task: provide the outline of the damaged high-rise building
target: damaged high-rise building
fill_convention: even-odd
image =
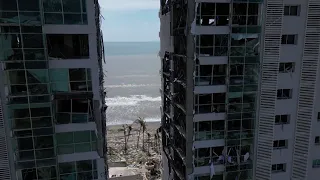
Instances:
[[[318,180],[320,172],[320,131],[320,78],[319,70],[320,40],[320,0],[161,0],[159,15],[161,23],[160,31],[162,68],[161,72],[162,80],[162,110],[163,180],[309,180]]]
[[[85,180],[107,180],[106,153],[106,147],[105,136],[106,132],[105,111],[105,95],[103,87],[103,71],[102,66],[104,59],[103,40],[100,28],[100,9],[98,0],[0,0],[0,98],[1,102],[0,109],[0,180]]]

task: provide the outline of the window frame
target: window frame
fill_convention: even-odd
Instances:
[[[291,119],[290,114],[279,114],[281,115],[276,115],[275,118],[275,125],[289,124],[290,122],[290,117]],[[284,119],[285,117],[286,121],[281,120]],[[277,120],[277,119],[279,119],[278,123]]]
[[[312,168],[319,168],[320,166],[320,159],[316,159],[312,160]]]
[[[287,149],[288,147],[288,140],[287,140],[281,139],[283,140],[274,140],[273,143],[273,148],[274,150],[281,149]],[[284,146],[280,146],[280,143],[281,145],[284,141]],[[276,143],[276,147],[275,145]]]
[[[298,39],[298,35],[296,34],[283,34],[281,38],[281,44],[284,45],[297,45]],[[288,43],[288,40],[289,36],[293,36],[294,40],[294,42],[292,43]]]
[[[272,164],[271,170],[273,174],[274,173],[286,172],[286,163],[282,163],[278,164]],[[282,165],[282,169],[281,167]]]
[[[315,136],[315,140],[314,141],[315,145],[320,145],[320,136]]]
[[[292,99],[292,97],[293,89],[278,89],[277,91],[277,100],[281,100]],[[286,90],[289,90],[289,97],[285,97],[284,95],[284,91]],[[278,96],[279,94],[279,92],[281,92],[281,96]]]
[[[290,73],[294,72],[295,68],[295,63],[293,62],[280,62],[279,65],[279,73]],[[290,67],[289,63],[290,65],[291,63],[291,68],[292,66],[291,70],[286,70],[286,67]]]
[[[284,14],[282,15],[287,16],[300,16],[301,8],[301,6],[299,5],[285,5],[284,8]],[[296,7],[297,9],[297,10],[293,15],[292,10],[293,7]],[[288,8],[288,13],[287,15],[285,9]]]
[[[96,151],[97,149],[97,139],[96,135],[94,131],[86,130],[87,131],[68,132],[59,133],[55,134],[56,142],[56,151],[57,155],[64,155],[68,154],[81,153],[81,151],[78,151],[79,146],[84,145],[89,147],[88,145],[90,144],[90,151],[86,151],[84,152],[89,152]],[[88,140],[84,141],[77,141],[77,138],[81,137],[76,137],[77,133],[78,133],[79,136],[79,133],[88,133]],[[70,136],[69,142],[59,142],[59,137],[57,136],[64,137],[69,134]],[[66,154],[65,151],[64,151],[66,147],[71,148],[71,146],[73,150],[72,153],[67,152]],[[71,138],[72,138],[72,142],[71,143]]]
[[[217,9],[219,9],[219,6],[229,6],[229,12],[230,10],[230,5],[229,3],[217,2],[200,2],[198,8],[196,12],[196,22],[197,26],[227,26],[230,22],[230,20],[226,20],[231,17],[229,16],[230,12],[227,13],[229,14],[220,14]],[[209,6],[209,4],[213,7],[214,5],[214,9],[209,9],[214,12],[212,15],[208,15],[203,12],[202,11],[204,6]],[[202,23],[202,18],[205,17],[210,18],[208,22],[210,24],[206,24]],[[216,17],[225,17],[225,19],[226,21],[217,20],[218,18]],[[210,19],[214,21],[212,21],[210,23]],[[227,21],[228,23],[225,22]]]

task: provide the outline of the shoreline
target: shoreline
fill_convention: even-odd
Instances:
[[[125,123],[121,124],[116,124],[106,125],[108,131],[108,129],[113,129],[122,128],[122,126],[128,124],[126,125],[130,125],[128,123]],[[149,126],[153,127],[158,126],[160,127],[161,121],[146,121],[147,126]],[[137,124],[133,122],[132,125],[133,125]]]

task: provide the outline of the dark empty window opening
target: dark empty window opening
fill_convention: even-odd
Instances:
[[[281,172],[285,172],[286,170],[286,164],[273,164],[272,167],[272,172],[274,173]]]
[[[281,44],[291,44],[292,45],[297,44],[297,35],[282,35]]]
[[[50,34],[48,35],[47,36],[47,45],[49,56],[49,60],[64,59],[85,59],[89,58],[89,50],[88,35],[81,34],[73,35],[69,34],[65,35],[55,34]]]
[[[222,65],[216,64],[218,65],[197,65],[196,68],[196,72],[195,85],[198,86],[217,85],[224,85],[226,81],[226,65]]]
[[[317,120],[320,121],[320,112],[318,112],[317,116]]]
[[[229,21],[229,3],[200,3],[197,10],[197,25],[206,26],[223,26],[228,25]]]
[[[279,66],[279,72],[282,73],[287,73],[294,72],[294,64],[293,62],[289,62],[287,63],[280,63]]]
[[[276,125],[281,124],[288,124],[290,120],[290,115],[286,114],[287,115],[276,115],[275,118],[275,124],[278,124]]]
[[[227,56],[228,49],[229,35],[225,34],[220,34],[218,35],[204,35],[196,36],[196,48],[197,48],[196,52],[201,56]]]
[[[284,7],[284,15],[287,16],[299,16],[300,14],[300,6],[296,5],[288,5]]]
[[[292,97],[292,89],[281,89],[277,90],[277,99],[291,99]]]
[[[287,148],[287,140],[275,140],[273,143],[274,150],[275,149],[282,149]]]
[[[216,93],[212,94],[201,94],[195,95],[195,109],[196,113],[213,113],[225,112],[225,100],[226,94],[224,93]]]
[[[320,145],[320,136],[316,136],[315,139],[315,143],[316,145]]]
[[[78,123],[85,123],[92,120],[91,118],[92,112],[92,106],[93,106],[92,102],[86,99],[74,99],[70,100],[58,100],[56,103],[56,120],[58,124]]]
[[[313,159],[312,166],[314,168],[319,168],[320,166],[320,159],[315,159],[314,161]]]

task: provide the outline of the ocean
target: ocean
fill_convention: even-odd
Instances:
[[[145,118],[146,121],[160,121],[160,105],[161,99],[159,90],[161,81],[159,73],[161,63],[158,54],[160,46],[160,42],[105,42],[106,62],[104,65],[104,69],[106,73],[105,81],[105,85],[107,92],[106,102],[108,106],[106,113],[107,119],[107,125],[129,124],[139,117]]]

